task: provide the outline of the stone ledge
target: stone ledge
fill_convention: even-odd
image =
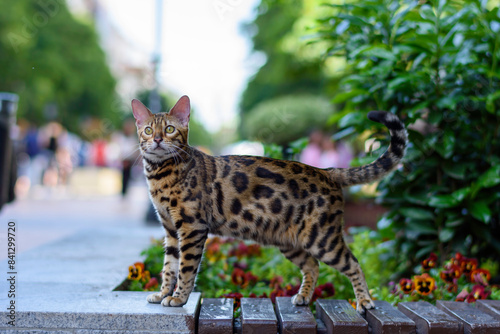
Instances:
[[[163,333],[190,333],[195,331],[195,319],[201,297],[201,293],[192,293],[187,304],[179,308],[169,308],[156,304],[150,304],[145,300],[149,292],[109,292],[94,294],[90,293],[78,294],[66,294],[51,296],[44,299],[25,297],[18,299],[19,305],[23,305],[22,309],[16,312],[16,331],[37,329],[54,330],[58,332],[85,333],[99,332],[103,330],[113,331],[121,333],[128,331],[132,333],[159,331]],[[14,328],[5,326],[9,320],[6,312],[1,312],[0,317],[0,332]]]
[[[72,236],[21,254],[16,258],[16,328],[9,326],[6,308],[10,301],[5,293],[0,294],[0,332],[5,333],[33,334],[48,333],[108,334],[123,333],[193,333],[195,329],[195,320],[199,307],[201,297],[200,293],[192,293],[188,303],[180,308],[169,308],[146,302],[146,296],[151,292],[134,292],[112,291],[127,275],[129,266],[140,259],[140,252],[149,245],[151,236],[161,236],[161,228],[106,228],[83,231]],[[0,291],[8,291],[8,282],[4,278],[0,282]],[[7,261],[1,261],[0,267],[7,268]]]

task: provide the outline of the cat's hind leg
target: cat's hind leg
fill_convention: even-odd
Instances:
[[[299,291],[292,299],[292,303],[295,305],[308,305],[312,298],[319,274],[319,268],[318,261],[304,250],[292,248],[280,248],[280,250],[286,258],[299,267],[303,276]]]
[[[148,295],[147,300],[150,303],[161,303],[164,298],[172,295],[176,284],[179,267],[179,242],[177,238],[177,232],[171,227],[169,227],[169,223],[162,221],[166,235],[164,245],[165,250],[164,263],[162,273],[162,284],[159,292]]]
[[[370,309],[375,307],[368,290],[364,274],[356,258],[345,243],[342,236],[335,239],[341,239],[336,245],[333,240],[329,248],[330,250],[324,248],[316,250],[313,254],[321,261],[330,266],[336,269],[349,278],[355,294],[357,303],[357,311],[360,313],[364,313],[364,309]]]

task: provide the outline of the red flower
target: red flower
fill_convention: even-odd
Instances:
[[[245,280],[247,284],[256,284],[258,281],[259,280],[257,276],[253,275],[250,271],[246,273],[245,274]]]
[[[455,255],[455,257],[451,259],[451,265],[456,265],[460,267],[461,267],[462,262],[465,258],[461,253],[457,252]]]
[[[239,268],[234,268],[232,273],[231,276],[231,280],[234,285],[241,286],[243,287],[245,285],[246,287],[246,279],[245,274],[243,270]]]
[[[450,283],[446,285],[446,288],[448,292],[452,293],[456,293],[458,289],[458,285],[454,283]]]
[[[260,256],[261,254],[261,246],[258,244],[252,244],[248,246],[248,255],[251,256]]]
[[[243,296],[242,294],[237,292],[232,292],[234,293],[224,294],[223,297],[228,298],[232,298],[234,299],[235,309],[237,309],[240,307],[241,303],[241,298],[243,298]]]
[[[402,279],[401,279],[399,283],[401,290],[402,291],[406,294],[409,294],[413,292],[415,288],[414,283],[411,279],[404,278]]]
[[[465,287],[457,296],[455,300],[456,301],[463,302],[468,297],[469,293]]]
[[[283,278],[280,276],[274,276],[271,280],[269,286],[270,287],[274,289],[279,288],[283,282]]]
[[[285,291],[281,288],[275,288],[275,289],[271,291],[269,298],[270,298],[273,304],[277,303],[276,302],[276,297],[284,297],[285,295]]]
[[[466,259],[462,260],[461,265],[462,272],[470,281],[470,275],[478,266],[478,260],[474,258],[464,258]]]
[[[469,295],[467,302],[475,302],[476,300],[483,299],[487,299],[491,293],[490,291],[486,291],[484,286],[480,285],[476,285],[472,288],[472,292]],[[469,296],[470,298],[473,301],[469,301]]]
[[[300,285],[296,284],[298,285],[292,286],[291,284],[287,284],[285,287],[285,295],[289,297],[291,297],[298,293],[299,289],[300,289]]]
[[[447,266],[444,270],[440,272],[440,276],[442,280],[448,283],[455,283],[456,279],[457,279],[461,276],[462,272],[460,266],[458,266],[454,264]]]
[[[319,286],[315,288],[312,299],[312,301],[316,301],[319,298],[325,298],[333,296],[335,294],[335,290],[333,284],[331,283],[326,283],[324,284]]]
[[[437,259],[438,259],[435,253],[431,253],[429,257],[426,259],[422,261],[422,267],[424,271],[427,271],[431,269],[431,268],[435,268],[437,263]]]
[[[488,286],[489,283],[488,283],[491,278],[491,275],[489,271],[485,269],[476,269],[471,272],[470,277],[472,283],[478,283],[484,286]]]
[[[148,283],[145,284],[144,288],[147,290],[153,289],[153,290],[157,288],[159,284],[158,280],[154,277],[150,279]]]

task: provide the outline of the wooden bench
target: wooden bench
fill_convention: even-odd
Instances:
[[[500,301],[484,300],[477,301],[475,306],[462,302],[438,301],[436,307],[426,302],[404,302],[399,304],[397,308],[384,301],[375,301],[376,308],[368,311],[361,317],[346,300],[317,300],[316,305],[316,319],[308,307],[299,307],[293,306],[289,297],[277,297],[274,308],[270,299],[248,298],[241,298],[241,316],[233,320],[233,299],[203,299],[198,319],[198,334],[204,334],[243,333],[274,334],[278,333],[289,334],[316,333],[320,334],[333,333],[365,334],[394,333],[416,333],[420,334],[433,333],[445,334],[450,333],[473,333],[489,334],[500,333]]]

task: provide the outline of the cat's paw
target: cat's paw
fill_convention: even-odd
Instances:
[[[309,304],[311,300],[311,298],[307,296],[304,296],[300,294],[296,294],[296,295],[292,297],[292,304],[296,306],[305,306]]]
[[[365,313],[365,309],[371,309],[375,308],[375,306],[374,302],[370,299],[364,299],[357,302],[357,307],[356,309],[358,313],[363,314]]]
[[[164,299],[164,295],[160,292],[156,292],[158,293],[154,293],[147,296],[147,300],[149,303],[153,303],[157,304],[162,303],[160,302]]]
[[[186,304],[187,300],[176,297],[171,296],[167,296],[161,301],[161,305],[167,307],[180,307]]]

